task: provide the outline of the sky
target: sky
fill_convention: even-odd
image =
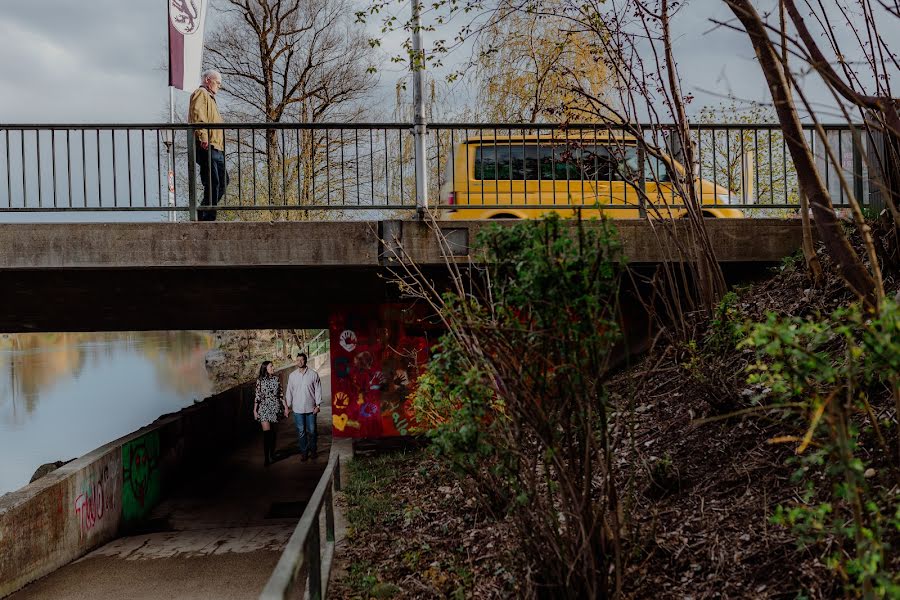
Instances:
[[[168,120],[168,96],[166,66],[166,0],[33,0],[25,1],[0,0],[0,123],[60,123],[159,122]],[[725,5],[709,0],[691,0],[673,23],[676,34],[675,49],[686,91],[696,95],[695,107],[717,103],[730,94],[745,100],[765,101],[768,95],[747,37],[713,26],[709,18],[726,20],[731,16]],[[400,73],[386,58],[399,38],[395,34],[386,46],[384,66],[380,74],[382,93],[389,98]],[[208,27],[216,27],[216,13],[211,10]],[[178,101],[185,104],[188,93],[176,91]],[[813,96],[825,100],[821,90],[813,88]],[[896,28],[883,33],[900,38]],[[391,107],[380,120],[391,120]],[[761,7],[772,4],[772,0],[760,0]]]

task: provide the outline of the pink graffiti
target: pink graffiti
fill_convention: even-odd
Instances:
[[[81,537],[85,536],[102,520],[105,514],[114,508],[115,497],[113,493],[104,493],[104,484],[107,484],[107,492],[112,492],[108,486],[109,476],[108,467],[105,467],[99,479],[86,481],[82,493],[77,496],[74,502],[74,509],[76,518],[79,522]]]

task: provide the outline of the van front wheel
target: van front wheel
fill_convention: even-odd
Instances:
[[[489,218],[490,220],[499,219],[518,219],[520,218],[516,216],[511,214],[497,214],[490,217]]]

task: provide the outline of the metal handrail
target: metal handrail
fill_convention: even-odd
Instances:
[[[310,499],[274,570],[260,596],[260,600],[282,600],[290,595],[299,583],[308,587],[308,599],[319,600],[326,597],[335,546],[334,492],[340,491],[340,461],[337,454],[333,454]],[[325,522],[326,540],[323,548],[320,537],[320,519],[323,506],[325,507]]]
[[[414,124],[407,122],[355,122],[349,123],[327,122],[234,122],[214,124],[180,123],[58,123],[32,124],[26,123],[0,123],[0,130],[54,130],[58,131],[71,130],[128,130],[151,129],[155,130],[242,129],[382,129],[411,129]],[[466,129],[520,129],[524,130],[543,129],[598,129],[602,128],[617,129],[676,129],[678,125],[670,123],[605,124],[601,123],[546,123],[442,122],[428,124],[429,130]],[[731,130],[772,128],[781,129],[778,123],[703,123],[697,122],[690,125],[691,129],[712,127]],[[825,129],[848,129],[854,127],[865,127],[860,123],[824,123],[819,125]],[[805,129],[815,129],[817,125],[806,123],[800,125]]]
[[[329,348],[330,344],[329,330],[322,330],[311,339],[307,341],[305,346],[307,354],[310,358],[324,352]],[[312,348],[317,348],[315,353]]]
[[[590,208],[598,200],[603,211],[633,211],[645,198],[625,188],[643,189],[644,164],[633,173],[626,150],[643,149],[647,168],[658,170],[662,155],[685,161],[670,123],[605,124],[601,123],[432,123],[427,126],[424,149],[413,143],[413,122],[330,123],[252,123],[0,124],[0,213],[158,213],[160,217],[203,219],[214,213],[228,219],[322,218],[330,214],[357,214],[359,218],[401,218],[412,209],[474,210],[501,215],[504,209],[548,211]],[[799,184],[780,126],[768,123],[695,123],[691,127],[695,175],[718,190],[704,208],[799,209]],[[812,124],[802,124],[818,167],[837,208],[850,202],[837,176],[841,173],[862,205],[880,206],[878,158],[885,151],[880,137],[867,134],[862,124],[823,124],[840,164],[840,172],[827,160]],[[204,174],[212,175],[211,154],[198,164],[193,132],[200,130],[224,131],[224,168],[231,181],[212,190],[200,189]],[[647,191],[651,199],[661,195],[674,208],[682,203],[663,177],[661,186]],[[631,140],[622,147],[596,141],[594,134],[606,131],[614,139]],[[208,206],[213,194],[224,194],[216,207]]]

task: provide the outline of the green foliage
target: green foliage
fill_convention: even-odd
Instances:
[[[466,296],[445,295],[441,313],[449,327],[418,386],[414,403],[417,419],[428,427],[433,450],[467,477],[486,508],[498,515],[508,513],[517,525],[525,551],[539,585],[553,586],[554,594],[585,597],[602,595],[610,569],[600,548],[612,545],[603,524],[611,478],[604,475],[608,460],[606,395],[603,386],[610,349],[620,336],[614,313],[621,250],[612,226],[603,221],[590,228],[580,221],[571,226],[552,216],[542,221],[525,221],[511,227],[493,226],[482,231],[477,241],[488,267],[483,284]]]
[[[798,250],[794,253],[784,257],[778,267],[772,268],[776,272],[791,272],[797,269],[798,266],[804,263],[804,258],[801,250]]]
[[[770,314],[766,322],[752,325],[746,329],[747,338],[741,345],[756,350],[762,359],[751,366],[750,382],[769,388],[774,396],[789,399],[807,395],[809,391],[820,392],[831,389],[837,384],[858,383],[870,386],[876,383],[890,385],[900,374],[900,314],[896,303],[887,300],[880,313],[873,317],[857,305],[839,309],[826,318],[806,319],[792,317],[783,319]],[[839,358],[835,358],[835,350],[841,350]]]
[[[823,318],[779,318],[771,314],[765,322],[748,326],[741,346],[754,349],[759,359],[750,368],[749,382],[765,388],[770,401],[808,416],[803,437],[787,435],[787,439],[799,441],[795,480],[805,482],[805,490],[800,500],[788,506],[779,506],[772,518],[773,522],[793,529],[800,546],[824,548],[823,561],[841,577],[848,595],[878,598],[900,598],[900,575],[888,561],[890,542],[900,531],[900,506],[895,491],[873,485],[866,476],[867,461],[879,460],[890,465],[893,458],[870,405],[870,390],[894,389],[900,377],[900,312],[895,302],[887,301],[875,315],[854,304]],[[860,436],[880,441],[876,453],[859,451]],[[837,545],[824,543],[831,538],[839,541]]]
[[[354,531],[374,526],[379,523],[388,522],[402,517],[390,502],[389,487],[395,476],[390,468],[391,462],[395,457],[389,455],[369,458],[359,457],[349,463],[350,478],[344,490],[349,506],[347,515],[350,526]]]
[[[373,566],[370,562],[366,561],[351,564],[345,581],[350,590],[352,597],[369,599],[372,595],[373,589],[377,586],[379,582]]]
[[[705,341],[706,350],[713,352],[720,352],[734,349],[742,337],[742,330],[740,317],[736,306],[738,299],[737,294],[732,291],[725,294],[716,308]]]

